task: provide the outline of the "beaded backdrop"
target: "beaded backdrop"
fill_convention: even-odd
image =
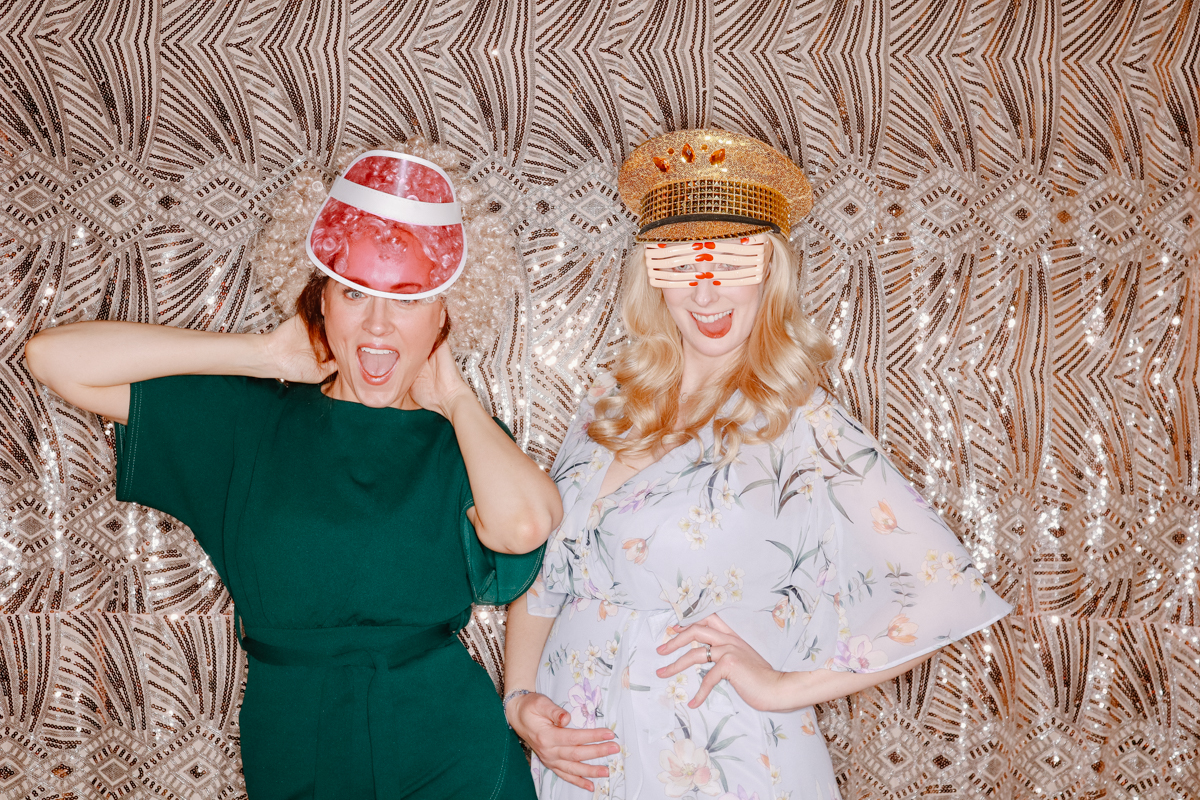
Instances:
[[[803,166],[815,187],[816,207],[797,232],[808,312],[837,340],[836,390],[949,521],[1016,613],[896,681],[821,708],[821,721],[846,797],[1200,798],[1200,634],[1196,575],[1200,528],[1200,336],[1199,6],[1193,3],[1023,0],[662,0],[484,0],[6,1],[0,8],[0,492],[0,795],[11,798],[240,797],[237,714],[244,674],[228,596],[186,528],[159,513],[113,500],[112,430],[33,383],[21,356],[24,341],[39,329],[82,319],[124,319],[222,331],[264,331],[278,323],[247,256],[276,196],[303,167],[331,165],[338,151],[421,134],[449,143],[518,235],[527,275],[493,351],[463,367],[536,459],[548,464],[582,392],[623,337],[615,300],[633,226],[615,191],[615,169],[635,145],[663,131],[708,125],[746,132],[772,143]],[[503,612],[481,608],[463,640],[497,676]]]

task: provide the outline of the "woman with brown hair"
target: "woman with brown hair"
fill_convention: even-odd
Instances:
[[[536,755],[533,767],[540,798],[692,798],[828,800],[839,794],[812,706],[874,685],[911,669],[946,644],[988,626],[1012,609],[988,587],[953,533],[890,463],[878,445],[823,387],[823,368],[834,348],[801,312],[798,266],[786,235],[813,204],[804,173],[783,155],[753,138],[716,130],[689,130],[663,135],[638,147],[620,171],[620,191],[628,207],[639,210],[641,227],[624,282],[624,319],[630,335],[612,374],[598,381],[571,424],[552,471],[564,501],[564,519],[549,541],[540,578],[509,610],[506,652],[506,716]]]
[[[562,514],[556,487],[484,409],[457,370],[449,348],[468,347],[494,322],[501,288],[519,268],[509,240],[496,222],[470,215],[450,179],[446,152],[424,145],[405,152],[372,150],[357,157],[336,183],[310,226],[266,233],[266,266],[295,264],[288,242],[302,242],[311,263],[298,273],[267,269],[269,286],[302,285],[297,315],[266,335],[220,334],[120,322],[86,322],[45,330],[25,350],[32,374],[71,403],[118,422],[117,497],[157,507],[189,525],[234,598],[250,667],[240,719],[243,768],[250,800],[277,798],[529,798],[534,794],[520,747],[506,726],[493,684],[453,635],[468,620],[472,602],[505,603],[524,592],[538,572],[543,542]]]

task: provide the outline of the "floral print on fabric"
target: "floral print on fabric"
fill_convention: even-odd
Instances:
[[[660,656],[655,649],[691,623],[715,612],[777,669],[873,672],[908,661],[987,626],[1011,612],[1011,607],[990,589],[953,533],[885,457],[877,443],[823,391],[794,413],[790,428],[775,442],[743,446],[733,465],[715,465],[710,433],[665,455],[604,498],[597,495],[613,455],[586,436],[596,401],[614,388],[606,377],[591,390],[569,430],[552,471],[563,498],[565,518],[548,543],[542,571],[527,599],[530,613],[556,617],[538,673],[538,689],[570,712],[572,727],[610,727],[622,749],[604,761],[611,775],[596,781],[596,797],[749,800],[828,800],[839,797],[829,756],[811,708],[784,713],[761,713],[745,704],[728,683],[720,683],[697,710],[686,707],[710,665],[697,666],[666,680],[654,673],[680,655]],[[544,768],[533,758],[540,798],[582,799],[591,796]]]

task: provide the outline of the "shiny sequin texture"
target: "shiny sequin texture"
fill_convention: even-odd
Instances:
[[[681,241],[751,235],[772,228],[786,232],[801,221],[812,207],[812,188],[801,170],[786,156],[751,136],[713,129],[675,131],[654,138],[637,146],[618,171],[618,188],[627,207],[638,212],[638,241]],[[732,216],[755,220],[758,224],[711,219],[712,216]],[[709,219],[686,219],[698,215]]]
[[[5,89],[0,107],[0,643],[0,793],[5,797],[239,797],[237,709],[244,675],[229,598],[187,530],[161,514],[113,501],[111,431],[34,384],[20,356],[24,340],[44,327],[95,318],[149,321],[209,330],[260,331],[277,324],[246,254],[278,194],[306,164],[328,169],[338,153],[421,132],[460,150],[476,187],[517,232],[528,278],[509,303],[509,324],[487,351],[463,362],[468,378],[538,461],[548,464],[581,397],[623,336],[616,300],[636,221],[616,193],[616,171],[636,145],[664,132],[705,126],[766,140],[805,170],[815,207],[796,229],[806,308],[837,342],[836,392],[944,516],[1016,614],[899,680],[823,707],[821,721],[846,798],[1200,798],[1200,388],[1200,194],[1196,8],[1190,4],[809,2],[445,3],[263,3],[13,4],[0,19]],[[503,614],[483,609],[463,638],[497,675]]]

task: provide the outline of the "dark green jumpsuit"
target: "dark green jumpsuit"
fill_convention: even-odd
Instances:
[[[176,376],[133,385],[128,426],[118,426],[118,497],[162,510],[189,525],[233,597],[242,624],[249,668],[240,721],[243,765],[249,800],[380,798],[534,798],[528,765],[502,714],[501,703],[485,670],[472,660],[453,633],[469,618],[471,602],[503,604],[522,594],[537,575],[542,551],[516,557],[493,553],[481,546],[465,513],[474,503],[453,428],[441,415],[425,410],[376,409],[326,397],[317,386],[236,377]]]

